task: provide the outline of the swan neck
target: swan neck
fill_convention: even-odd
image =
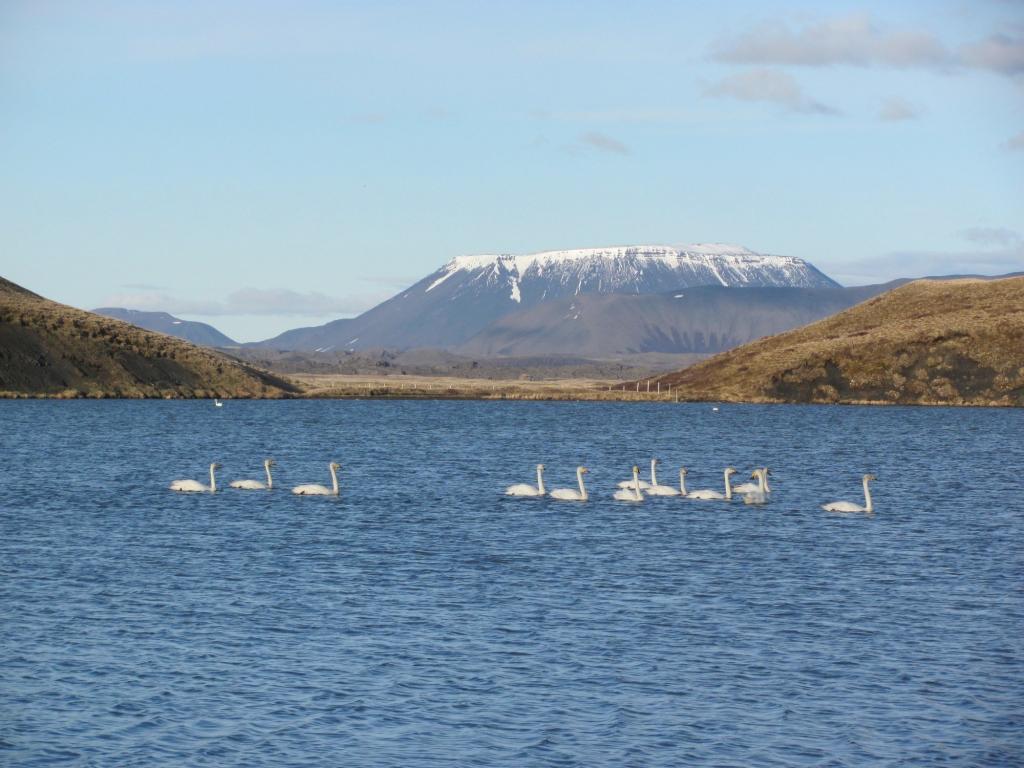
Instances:
[[[634,490],[634,496],[635,500],[640,501],[643,497],[640,490],[639,479],[639,471],[636,467],[633,474]]]
[[[682,496],[687,496],[687,491],[685,485],[685,475],[686,473],[681,470],[679,475],[680,481],[680,491]]]
[[[267,485],[268,489],[272,489],[272,477],[269,463],[265,463],[265,470],[267,478]]]
[[[210,467],[210,492],[216,492],[215,475],[215,470],[212,464]]]
[[[587,497],[587,493],[584,484],[583,477],[583,473],[581,470],[577,470],[577,476],[578,482],[581,498],[585,500]]]
[[[767,485],[766,474],[760,470],[758,473],[759,492],[763,494],[767,492]]]
[[[541,495],[545,495],[545,490],[543,478],[543,471],[539,466],[537,469],[537,474],[538,490]]]
[[[333,495],[339,495],[339,486],[335,468],[331,464],[330,469],[332,479]]]
[[[865,499],[865,510],[868,512],[873,512],[873,503],[869,487],[869,482],[866,477],[863,481],[863,487]]]
[[[652,459],[651,464],[650,472],[651,480],[651,486],[657,486],[656,469],[656,460]]]
[[[725,495],[725,499],[732,499],[732,489],[730,479],[730,473],[726,470],[724,473]]]

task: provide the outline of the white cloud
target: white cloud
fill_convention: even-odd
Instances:
[[[579,138],[580,142],[593,148],[606,152],[617,154],[626,155],[630,153],[629,148],[623,143],[613,138],[598,132],[593,131],[582,134]]]
[[[884,121],[903,121],[916,119],[922,115],[923,111],[918,107],[910,103],[903,99],[893,97],[885,100],[882,105],[879,112],[879,118]]]
[[[774,69],[761,68],[746,71],[728,76],[705,89],[705,96],[728,97],[746,101],[758,101],[774,103],[791,111],[827,115],[836,115],[841,114],[838,110],[806,96],[794,78],[787,73]]]
[[[1024,35],[1015,30],[1013,34],[1001,32],[953,49],[928,32],[915,30],[887,30],[875,24],[867,13],[857,13],[816,22],[795,30],[780,21],[765,22],[743,35],[718,42],[712,49],[712,59],[730,63],[819,67],[843,65],[864,67],[917,68],[945,71],[961,68],[984,70],[1012,77],[1024,73]]]
[[[971,242],[984,246],[1008,247],[1020,244],[1023,240],[1019,233],[1011,229],[1003,227],[988,227],[976,226],[964,230],[959,233],[961,237]]]

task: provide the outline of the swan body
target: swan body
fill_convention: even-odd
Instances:
[[[643,500],[643,495],[640,490],[639,471],[638,467],[634,465],[633,470],[634,479],[631,488],[620,488],[613,493],[613,498],[620,501],[639,502]]]
[[[216,492],[215,474],[215,470],[221,468],[220,464],[215,462],[210,464],[209,470],[210,474],[210,484],[209,486],[194,480],[176,480],[171,483],[169,487],[170,490],[181,492]]]
[[[579,490],[571,489],[555,489],[550,492],[550,497],[559,500],[588,501],[588,495],[583,480],[583,474],[590,472],[586,467],[579,466],[576,473]]]
[[[876,480],[876,476],[872,474],[865,474],[862,479],[865,502],[864,506],[845,501],[838,501],[822,505],[823,510],[833,512],[865,512],[870,513],[874,511],[873,507],[873,503],[869,488],[869,482]]]
[[[724,478],[725,494],[712,490],[701,490],[693,491],[687,494],[686,498],[698,500],[731,500],[732,496],[732,488],[730,482],[731,475],[736,473],[737,469],[729,467],[724,470]]]
[[[329,465],[332,481],[332,489],[329,489],[322,485],[316,484],[306,484],[297,486],[292,489],[292,493],[296,495],[339,495],[339,487],[336,472],[340,467],[339,463],[331,462]]]
[[[655,496],[678,496],[681,492],[672,486],[663,485],[657,484],[656,469],[656,465],[661,462],[656,459],[652,459],[651,466],[651,484],[645,491],[648,495]]]
[[[755,490],[744,493],[743,498],[744,503],[748,505],[761,505],[767,503],[768,499],[767,478],[768,471],[766,467],[754,471],[751,476],[757,478],[758,482]],[[734,488],[734,493],[738,490]],[[748,483],[746,485],[752,485]]]
[[[758,482],[746,482],[739,485],[733,486],[733,493],[737,495],[741,494],[761,492],[766,493],[770,493],[770,487],[768,486],[767,475],[768,470],[766,466],[755,470],[751,475],[751,478],[757,478]],[[764,472],[765,476],[762,481],[759,475],[760,472]]]
[[[271,459],[264,460],[264,467],[267,479],[266,483],[260,481],[248,479],[232,481],[229,486],[233,488],[257,490],[271,490],[273,487],[273,482],[270,467],[277,463]]]
[[[218,399],[220,398],[215,398],[215,404],[214,402],[215,407],[223,407],[223,403]]]
[[[539,463],[536,467],[537,475],[537,486],[521,483],[508,486],[505,491],[505,495],[525,497],[538,497],[545,496],[546,494],[543,478],[544,465]]]

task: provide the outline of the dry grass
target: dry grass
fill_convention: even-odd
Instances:
[[[661,377],[660,382],[678,388],[686,399],[760,402],[893,403],[1024,406],[1024,278],[997,280],[918,281],[901,287],[817,323],[740,347],[680,372]]]
[[[192,397],[282,397],[298,392],[290,382],[212,351],[164,334],[143,330],[130,324],[49,301],[0,277],[0,397],[120,397],[145,398]]]

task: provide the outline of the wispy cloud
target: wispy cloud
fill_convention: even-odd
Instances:
[[[1024,239],[1020,234],[1014,230],[1003,227],[989,227],[977,226],[962,230],[959,234],[964,239],[981,246],[1010,247],[1020,245]]]
[[[900,121],[913,120],[918,118],[924,113],[920,108],[903,99],[894,97],[885,100],[882,105],[879,111],[879,119],[886,121]]]
[[[1024,151],[1024,131],[1022,131],[1009,139],[1003,145],[1005,149],[1012,151]]]
[[[874,23],[866,12],[822,20],[795,30],[782,21],[765,22],[740,36],[718,42],[712,47],[711,58],[722,62],[755,65],[782,65],[820,67],[843,65],[864,67],[915,68],[948,71],[961,67],[988,71],[1008,76],[1024,74],[1024,36],[1015,30],[1013,34],[1001,32],[953,49],[929,32],[916,30],[888,30]]]
[[[756,101],[774,103],[790,111],[826,115],[840,115],[841,111],[806,96],[795,79],[787,73],[776,69],[758,68],[737,73],[726,77],[705,89],[705,96],[729,97],[745,101]]]
[[[116,294],[105,299],[106,306],[117,306],[146,311],[162,311],[180,315],[223,316],[239,315],[320,317],[358,313],[370,308],[382,299],[378,296],[333,297],[317,292],[302,293],[285,289],[260,289],[246,288],[234,292],[222,300],[196,300],[172,296],[159,291],[146,291],[135,293]]]
[[[591,131],[583,134],[579,137],[579,141],[583,144],[598,150],[605,152],[623,155],[631,154],[628,146],[618,140],[599,132]]]

